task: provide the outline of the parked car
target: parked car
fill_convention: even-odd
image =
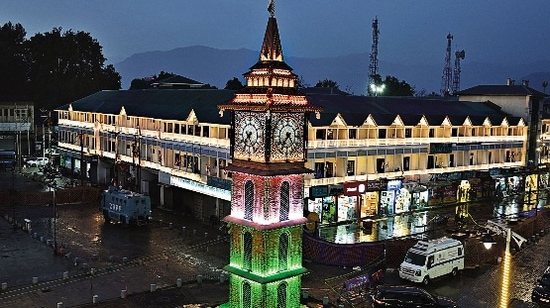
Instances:
[[[540,278],[538,279],[534,288],[532,292],[531,299],[533,302],[537,303],[541,306],[546,306],[550,307],[550,261],[547,267]]]
[[[372,297],[373,307],[416,307],[414,308],[423,307],[449,307],[456,308],[458,307],[457,303],[450,299],[435,295],[428,292],[421,288],[412,286],[404,286],[378,285]]]
[[[49,163],[49,159],[46,157],[38,157],[36,158],[27,160],[26,162],[27,166],[31,167],[44,166],[48,164]]]
[[[48,155],[56,156],[60,155],[59,151],[56,149],[52,148],[48,148],[46,149],[45,150],[45,154]]]

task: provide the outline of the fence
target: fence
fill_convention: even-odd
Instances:
[[[53,192],[11,191],[0,191],[0,206],[3,207],[14,205],[20,206],[29,205],[38,205],[53,204],[54,200],[53,201],[54,196]],[[81,186],[79,187],[68,188],[55,191],[56,204],[85,203],[90,203],[97,202],[102,190],[97,187]]]

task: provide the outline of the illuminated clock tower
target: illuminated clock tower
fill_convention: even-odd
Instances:
[[[230,262],[225,268],[230,274],[230,287],[229,302],[221,307],[300,307],[301,276],[307,271],[302,265],[302,229],[307,219],[303,217],[303,201],[304,175],[313,172],[305,167],[307,142],[307,120],[311,112],[319,113],[321,109],[311,105],[296,87],[296,76],[284,61],[274,10],[274,4],[271,0],[268,10],[270,14],[259,59],[244,76],[246,80],[246,87],[237,93],[232,100],[219,106],[220,112],[229,111],[231,115],[231,153],[232,163],[225,169],[233,175],[231,214],[224,219],[230,226]]]

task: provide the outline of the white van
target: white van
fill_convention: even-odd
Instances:
[[[464,248],[461,241],[450,238],[444,237],[442,238],[426,241],[420,241],[408,250],[404,260],[399,267],[399,274],[400,278],[427,285],[431,279],[450,274],[455,277],[459,271],[464,269]]]

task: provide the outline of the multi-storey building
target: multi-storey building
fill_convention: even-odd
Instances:
[[[34,104],[29,102],[2,102],[0,105],[0,150],[7,151],[13,151],[16,159],[16,166],[22,166],[22,155],[30,155],[35,144],[34,135]]]
[[[380,215],[401,213],[426,206],[467,201],[539,188],[540,176],[535,180],[532,162],[537,160],[541,121],[539,111],[545,95],[526,86],[503,85],[499,86],[479,86],[459,92],[459,98],[377,97],[351,95],[334,89],[302,89],[308,101],[324,110],[320,117],[309,116],[306,128],[307,145],[305,166],[314,171],[304,179],[304,194],[307,211],[316,213],[321,223],[336,223]],[[151,195],[158,205],[179,212],[187,212],[201,218],[229,216],[231,199],[232,171],[226,168],[231,162],[232,119],[226,114],[219,114],[217,106],[233,99],[235,91],[204,88],[198,83],[194,86],[99,92],[57,109],[59,130],[59,147],[62,151],[62,166],[72,169],[92,182],[117,184]],[[247,75],[247,83],[255,87],[265,81],[261,74]],[[288,80],[280,77],[281,87]]]

